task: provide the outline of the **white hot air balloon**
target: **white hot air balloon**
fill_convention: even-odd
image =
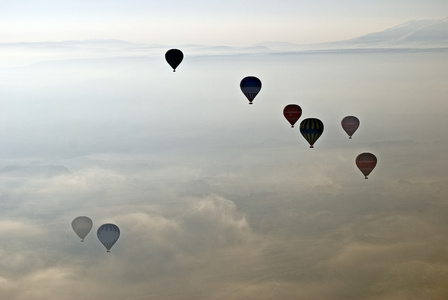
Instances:
[[[78,236],[80,239],[81,237],[81,242],[84,242],[84,239],[88,234],[92,228],[93,224],[92,220],[88,217],[84,216],[79,216],[73,220],[71,224],[74,231]]]
[[[98,228],[97,233],[98,238],[102,244],[106,247],[108,253],[109,253],[111,248],[115,243],[118,239],[120,235],[120,231],[118,227],[113,224],[107,223],[102,225]]]

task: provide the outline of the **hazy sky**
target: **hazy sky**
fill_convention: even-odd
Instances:
[[[75,39],[107,38],[148,43],[180,44],[185,43],[248,45],[259,42],[276,41],[303,43],[325,42],[351,38],[371,32],[379,31],[413,19],[436,19],[446,17],[448,10],[448,3],[443,0],[364,1],[348,0],[336,1],[328,0],[306,1],[287,0],[275,1],[254,1],[240,0],[220,1],[216,0],[170,1],[148,1],[140,0],[118,1],[68,1],[45,0],[41,1],[0,1],[0,41],[5,42],[34,41],[57,41]]]
[[[439,49],[375,49],[236,54],[232,48],[221,47],[218,55],[185,47],[185,59],[174,74],[164,59],[167,46],[151,47],[118,43],[48,43],[0,46],[0,299],[15,300],[279,300],[444,300],[448,299],[448,117],[448,55],[445,39],[439,45]],[[134,42],[175,44],[244,45],[271,40],[304,43],[338,40],[378,31],[415,19],[446,18],[446,1],[281,1],[229,1],[32,1],[2,1],[0,5],[0,42],[115,38]],[[325,126],[324,132],[312,150],[296,128],[292,129],[281,113],[285,105],[292,103],[302,106],[303,118],[320,118]],[[119,225],[122,234],[109,255],[97,239],[96,230],[103,222]],[[238,86],[247,75],[258,76],[264,85],[251,106]],[[354,158],[361,152],[374,152],[379,162],[367,181],[356,167]],[[95,225],[82,244],[69,224],[77,216],[89,216]],[[355,114],[362,123],[351,141],[340,126],[342,117]],[[441,20],[436,34],[430,36],[440,37],[448,21]]]

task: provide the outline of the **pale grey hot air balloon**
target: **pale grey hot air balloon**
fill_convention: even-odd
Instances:
[[[73,220],[71,224],[74,231],[81,239],[81,242],[84,242],[84,239],[88,234],[92,228],[93,224],[92,220],[88,217],[84,216],[79,216]]]
[[[118,227],[117,226],[113,224],[108,223],[102,225],[98,228],[97,233],[98,238],[102,244],[106,247],[108,253],[112,247],[118,239],[120,235],[120,231]]]

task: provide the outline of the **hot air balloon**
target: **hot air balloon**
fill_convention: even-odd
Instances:
[[[79,216],[73,220],[71,224],[74,231],[78,236],[80,239],[81,237],[81,242],[84,242],[84,239],[88,234],[92,228],[93,224],[92,220],[88,217],[84,216]]]
[[[303,120],[300,125],[300,132],[309,143],[310,144],[310,148],[314,148],[314,144],[321,135],[323,133],[324,127],[323,123],[318,119],[314,118],[309,118],[304,120]]]
[[[173,72],[175,72],[176,69],[182,61],[183,59],[183,52],[177,49],[171,49],[167,51],[165,55],[166,60],[171,67],[173,68]]]
[[[242,91],[249,101],[249,104],[252,104],[252,102],[257,95],[261,89],[262,84],[260,80],[257,77],[249,76],[247,77],[246,77],[241,80],[240,87]]]
[[[102,244],[106,247],[108,253],[109,253],[111,248],[115,243],[118,239],[120,235],[120,231],[118,227],[113,224],[107,223],[102,225],[98,228],[97,233],[98,238]]]
[[[292,128],[294,128],[294,124],[295,124],[302,114],[302,110],[300,106],[295,104],[289,104],[284,108],[283,113],[288,122],[290,123]]]
[[[377,163],[377,159],[375,155],[371,153],[362,153],[357,156],[355,161],[357,166],[361,172],[365,175],[365,179],[369,179],[367,177],[375,167]]]
[[[354,133],[358,128],[360,123],[358,118],[354,116],[347,116],[343,118],[341,122],[342,127],[347,134],[349,135],[349,139],[352,139],[352,136]]]

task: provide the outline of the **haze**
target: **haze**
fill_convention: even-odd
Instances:
[[[3,1],[0,5],[0,25],[5,29],[0,32],[0,40],[4,42],[31,42],[73,40],[80,40],[96,38],[117,39],[135,42],[171,44],[196,44],[244,46],[267,41],[279,41],[305,44],[335,41],[353,38],[371,32],[379,31],[413,19],[438,19],[447,17],[448,5],[445,0],[428,0],[423,2],[418,0],[373,1],[369,0],[360,2],[355,0],[333,1],[329,0],[303,1],[289,0],[273,1],[231,0],[224,2],[216,0],[203,1],[199,0],[152,1],[133,0],[123,1],[112,0],[108,2],[81,0],[75,2],[64,0],[49,0],[35,1],[24,0],[20,1]]]
[[[448,299],[448,163],[447,152],[448,48],[443,33],[448,23],[440,1],[410,4],[399,1],[388,2],[402,11],[387,14],[396,30],[387,30],[389,21],[382,19],[375,29],[358,34],[378,34],[335,44],[297,45],[296,29],[285,28],[277,37],[275,20],[293,21],[293,12],[307,7],[313,24],[320,24],[319,6],[282,1],[283,14],[270,2],[253,9],[270,17],[258,23],[273,28],[272,33],[247,43],[256,47],[240,47],[243,36],[231,38],[234,28],[225,26],[226,35],[184,34],[143,38],[144,25],[136,35],[127,27],[132,16],[138,23],[153,2],[130,1],[128,6],[112,1],[109,8],[98,2],[80,2],[77,7],[47,1],[38,6],[24,0],[23,7],[29,15],[55,23],[52,30],[38,22],[35,27],[17,15],[21,8],[18,4],[2,4],[12,15],[2,21],[15,26],[17,38],[7,32],[1,33],[0,106],[0,298],[15,300],[49,300],[258,299]],[[347,0],[333,12],[324,9],[340,39],[357,38],[356,30],[368,27],[359,18],[379,15],[380,6],[368,1],[362,8]],[[301,106],[304,118],[317,117],[325,124],[324,132],[312,150],[297,128],[292,128],[282,115],[283,107],[292,102]],[[192,6],[183,7],[188,19],[198,16],[204,27],[210,21],[210,32],[215,28],[214,18],[227,18],[236,10],[235,25],[244,18],[240,8],[249,8],[253,1],[225,5],[211,1],[209,7],[194,11],[201,3],[192,1]],[[109,254],[98,240],[95,232],[102,223],[115,223],[122,234]],[[251,106],[238,86],[244,76],[258,76],[264,85]],[[355,165],[355,157],[361,152],[373,152],[379,163],[367,181]],[[164,59],[165,51],[186,42],[191,37],[193,45],[183,46],[185,58],[174,74]],[[95,225],[82,244],[69,224],[77,216],[89,216]],[[356,115],[362,124],[350,141],[340,125],[343,116]],[[152,13],[164,24],[173,10],[161,3]],[[104,24],[104,35],[95,28],[90,34],[86,29],[94,18],[103,22],[105,17],[117,22]],[[333,21],[339,18],[356,29],[350,37]],[[316,41],[333,42],[331,30],[326,29]],[[80,28],[71,27],[70,22],[82,14],[86,21]],[[425,20],[406,23],[416,16]],[[38,27],[42,35],[33,37]]]

